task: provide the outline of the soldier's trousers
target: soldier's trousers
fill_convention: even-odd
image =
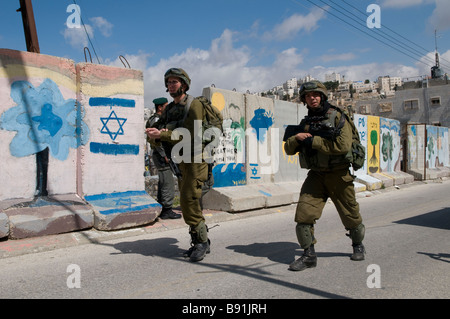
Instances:
[[[353,181],[354,179],[348,169],[329,172],[319,172],[310,170],[306,179],[303,184],[300,195],[296,211],[295,220],[298,224],[305,224],[314,225],[321,215],[328,198],[332,200],[339,214],[341,221],[346,229],[353,229],[362,223],[362,218],[359,211],[359,205],[356,199]]]
[[[180,197],[180,201],[183,217],[187,225],[193,227],[197,226],[200,222],[205,221],[202,211],[201,203],[202,191],[203,185],[208,178],[208,164],[204,162],[202,163],[185,163],[183,162],[178,165],[182,174],[182,178],[179,183]]]
[[[163,169],[158,169],[158,179],[159,177],[158,185],[157,200],[161,205],[163,210],[172,209],[173,203],[175,192],[175,186],[174,177],[172,171],[168,167]]]

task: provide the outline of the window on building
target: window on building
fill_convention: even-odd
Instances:
[[[431,107],[432,106],[440,106],[441,104],[441,98],[439,97],[432,97],[430,100]]]
[[[370,105],[364,105],[360,106],[360,113],[363,114],[370,114]]]
[[[413,100],[408,100],[404,101],[404,109],[407,110],[415,110],[419,108],[419,100],[417,99]]]
[[[383,113],[384,112],[392,112],[392,103],[380,103],[379,106],[379,112]]]

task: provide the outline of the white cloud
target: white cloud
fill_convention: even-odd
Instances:
[[[333,55],[329,54],[323,55],[319,58],[324,62],[339,61],[347,61],[352,60],[356,58],[356,55],[353,53],[343,53],[341,54],[335,54]]]
[[[280,24],[276,25],[273,30],[264,34],[264,38],[268,40],[281,40],[290,39],[295,36],[302,30],[310,32],[316,29],[319,21],[323,18],[325,14],[323,10],[319,8],[313,8],[309,14],[305,16],[299,14],[295,14],[286,19]]]
[[[430,52],[425,56],[427,57],[423,57],[419,60],[423,62],[417,62],[416,65],[420,73],[419,75],[426,75],[430,76],[431,74],[431,68],[434,64],[435,58],[435,52]],[[449,50],[441,54],[440,53],[441,70],[442,68],[445,72],[450,73],[450,68],[447,66],[450,66],[450,50]]]
[[[113,25],[104,18],[102,17],[94,17],[89,20],[93,23],[94,27],[98,28],[102,35],[106,37],[110,37],[112,34]]]
[[[84,26],[78,27],[70,28],[66,26],[62,33],[67,43],[68,43],[74,48],[87,47],[89,42],[88,43],[88,38],[85,31],[89,34],[89,37],[93,38],[94,36],[93,28],[89,25],[85,25],[86,29],[86,31],[85,30]]]
[[[79,27],[74,27],[70,28],[65,23],[65,29],[61,32],[63,35],[67,43],[71,45],[72,47],[77,49],[87,47],[89,43],[87,33],[91,39],[94,39],[94,30],[99,30],[102,35],[109,38],[112,34],[113,25],[105,19],[101,17],[94,17],[89,20],[93,22],[93,26],[86,24]]]
[[[165,89],[163,75],[170,67],[179,67],[184,69],[192,79],[190,94],[195,96],[201,95],[203,87],[208,87],[213,84],[218,88],[229,90],[235,89],[239,92],[259,92],[267,90],[283,83],[288,79],[294,77],[300,78],[308,74],[323,81],[326,74],[334,72],[344,75],[347,80],[369,80],[374,81],[380,76],[385,75],[398,76],[404,78],[430,74],[430,69],[418,63],[415,67],[389,63],[375,63],[334,67],[315,66],[307,69],[303,68],[304,56],[295,48],[290,48],[279,53],[273,63],[268,66],[250,66],[251,54],[250,50],[244,46],[237,48],[233,46],[233,33],[226,29],[219,38],[213,40],[209,49],[205,50],[194,48],[189,48],[182,52],[166,59],[162,59],[150,66],[151,54],[143,52],[133,55],[125,55],[132,68],[142,70],[144,74],[145,97],[146,107],[154,108],[151,102],[154,98],[164,96],[171,99]],[[113,61],[109,61],[108,64],[123,67],[122,63],[117,59]],[[450,61],[450,50],[441,56]],[[341,55],[341,60],[353,57],[350,55]]]
[[[434,29],[440,30],[441,31],[450,28],[450,1],[448,0],[436,0],[436,7],[428,21],[430,26]]]

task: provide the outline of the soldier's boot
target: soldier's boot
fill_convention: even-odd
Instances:
[[[308,268],[313,268],[317,266],[317,256],[315,252],[314,245],[311,245],[309,248],[305,249],[303,255],[298,259],[291,263],[289,267],[289,270],[294,271],[300,271],[304,270]]]
[[[308,224],[302,224],[298,223],[296,226],[296,233],[298,241],[300,245],[304,250],[303,255],[297,260],[290,264],[289,270],[296,271],[301,271],[307,268],[311,268],[316,267],[317,263],[317,258],[314,247],[315,241],[313,234],[313,226]]]
[[[359,244],[352,244],[353,248],[353,253],[351,257],[350,256],[351,260],[357,261],[361,261],[365,259],[365,248],[363,244],[361,243]]]
[[[192,245],[190,249],[184,253],[184,256],[189,258],[191,262],[197,262],[203,260],[206,255],[210,253],[210,241],[207,235],[208,229],[204,222],[201,222],[200,224],[194,227],[191,226],[189,232],[191,236],[191,245]]]
[[[352,260],[357,261],[361,261],[365,259],[365,253],[366,253],[364,245],[362,243],[363,240],[365,235],[365,227],[362,223],[355,228],[351,229],[349,229],[349,234],[347,234],[351,239],[352,241],[353,253],[350,258]]]

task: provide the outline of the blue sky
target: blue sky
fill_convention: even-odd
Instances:
[[[81,10],[81,16],[94,46],[89,45],[84,28],[68,28],[67,21],[72,12],[67,12],[68,5],[74,4],[74,0],[33,0],[33,4],[41,53],[69,58],[77,62],[85,62],[83,47],[89,46],[94,63],[123,66],[118,57],[124,55],[131,66],[144,72],[146,106],[150,106],[153,98],[166,95],[162,76],[169,67],[183,67],[192,79],[191,95],[200,95],[202,88],[213,84],[217,87],[242,92],[256,92],[270,89],[293,77],[302,78],[308,74],[322,81],[326,73],[338,72],[350,80],[374,80],[381,75],[400,76],[404,78],[430,74],[430,69],[433,64],[435,44],[434,29],[438,34],[438,44],[443,70],[450,73],[450,0],[215,0],[169,1],[137,0],[75,0]],[[20,0],[6,0],[0,4],[0,47],[26,51],[21,15],[17,11]],[[366,12],[371,3],[380,7],[381,29],[369,29],[366,20],[373,12]]]

